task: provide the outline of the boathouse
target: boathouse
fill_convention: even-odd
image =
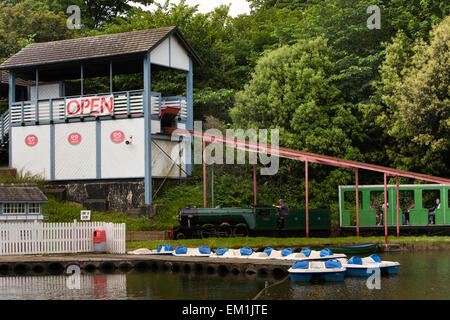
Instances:
[[[185,178],[192,173],[191,138],[172,141],[171,136],[163,134],[162,127],[168,127],[193,130],[193,66],[202,62],[177,27],[162,28],[41,43],[30,44],[0,65],[0,71],[8,72],[9,92],[9,110],[0,117],[0,136],[3,146],[7,147],[10,168],[29,173],[68,187],[69,199],[82,201],[87,188],[82,189],[81,185],[90,185],[96,191],[121,186],[114,194],[107,190],[97,198],[110,197],[109,202],[122,201],[119,205],[109,204],[110,209],[124,209],[141,204],[152,204],[152,181]],[[162,92],[152,92],[152,72],[157,71],[175,70],[184,74],[185,96],[167,96]],[[126,74],[140,74],[133,90],[115,91],[113,77]],[[109,92],[85,92],[87,78],[109,78]],[[17,78],[33,82],[28,88],[26,97],[17,97]],[[140,187],[128,187],[137,183]]]
[[[42,204],[48,202],[48,200],[44,194],[39,189],[36,184],[0,184],[0,222],[17,221],[40,221],[44,220],[44,217],[42,208]]]

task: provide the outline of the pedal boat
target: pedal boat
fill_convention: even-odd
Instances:
[[[346,269],[339,260],[335,259],[331,259],[324,261],[304,261],[306,260],[295,261],[292,266],[288,271],[292,281],[298,281],[305,282],[313,280],[326,281],[343,281]]]
[[[346,274],[353,276],[369,276],[373,274],[373,270],[379,269],[382,273],[393,274],[397,274],[399,269],[400,263],[396,262],[388,261],[382,261],[377,254],[372,254],[370,257],[362,258],[355,256],[352,257],[344,264],[346,268]]]

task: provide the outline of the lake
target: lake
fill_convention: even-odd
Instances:
[[[266,286],[279,281],[271,276],[262,277],[257,275],[233,274],[222,275],[216,274],[199,274],[181,271],[177,273],[158,271],[160,272],[132,270],[126,273],[118,272],[103,274],[97,271],[93,273],[82,273],[77,276],[57,275],[14,275],[0,276],[0,300],[17,300],[49,299],[64,300],[74,299],[103,300],[107,299],[120,300],[240,300],[252,299]],[[269,288],[261,298],[271,300],[331,300],[352,299],[374,300],[413,299],[429,299],[433,300],[450,299],[450,251],[435,251],[432,252],[383,253],[379,256],[384,260],[397,261],[401,263],[398,275],[381,276],[380,289],[368,289],[365,278],[354,278],[346,277],[343,282],[297,283],[288,279],[280,284]]]

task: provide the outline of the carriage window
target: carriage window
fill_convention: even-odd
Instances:
[[[400,202],[399,200],[399,206],[402,211],[406,211],[408,209],[413,205],[415,205],[414,192],[413,190],[400,190],[399,193]]]
[[[370,194],[370,209],[372,210],[376,210],[377,207],[381,207],[384,202],[384,191],[371,191]]]
[[[440,198],[440,191],[438,190],[423,190],[422,193],[422,203],[424,208],[430,208],[434,206],[436,202],[436,199]]]
[[[345,192],[344,193],[344,209],[347,210],[355,210],[356,206],[356,191],[347,191]],[[359,208],[361,211],[362,207],[362,193],[363,192],[359,191]]]

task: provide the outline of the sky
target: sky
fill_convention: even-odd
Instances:
[[[204,13],[212,11],[214,8],[224,4],[227,5],[231,4],[229,14],[234,17],[240,14],[246,13],[250,13],[249,3],[245,0],[186,0],[186,4],[191,6],[195,5],[199,5],[199,12]],[[156,0],[154,1],[163,4],[166,0]],[[171,3],[179,3],[179,0],[170,0]],[[149,5],[151,6],[145,7],[151,9],[155,6]]]

